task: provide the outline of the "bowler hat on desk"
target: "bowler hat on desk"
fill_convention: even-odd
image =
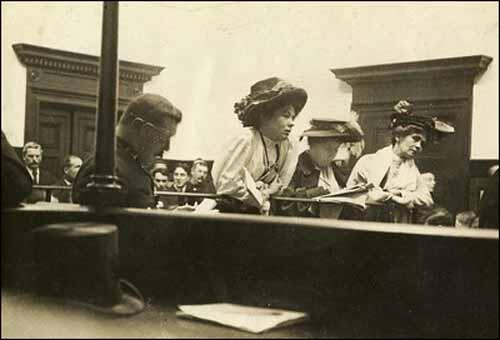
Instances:
[[[321,138],[337,138],[344,142],[357,142],[363,139],[363,133],[358,125],[349,121],[322,118],[324,119],[315,118],[310,121],[311,127],[302,133],[300,137]]]
[[[121,316],[132,315],[138,313],[144,309],[144,299],[138,290],[130,283],[115,276],[118,265],[118,229],[115,225],[87,222],[85,223],[64,223],[47,225],[33,230],[34,238],[34,251],[35,259],[38,269],[36,277],[37,292],[42,295],[46,295],[82,305],[96,311]],[[130,293],[123,291],[125,287]]]

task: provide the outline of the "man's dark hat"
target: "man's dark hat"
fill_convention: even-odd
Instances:
[[[118,265],[118,229],[115,225],[91,223],[66,223],[46,225],[33,230],[35,261],[37,265],[36,282],[37,290],[39,294],[63,299],[100,312],[121,316],[137,314],[144,309],[144,299],[138,290],[131,284],[117,277],[116,272]],[[130,293],[124,293],[123,288],[129,289]]]
[[[400,100],[394,107],[395,112],[390,117],[390,128],[393,129],[399,126],[405,127],[411,125],[419,127],[436,136],[440,136],[452,133],[455,131],[452,126],[440,120],[435,117],[431,117],[420,115],[413,113],[413,105],[405,100]]]
[[[276,77],[272,77],[258,82],[251,86],[250,93],[234,105],[234,111],[237,115],[239,120],[243,122],[243,126],[254,126],[259,113],[263,112],[270,113],[275,109],[281,106],[289,104],[295,108],[296,116],[303,108],[308,98],[307,93],[304,89],[295,87],[286,81]]]
[[[357,142],[363,139],[363,133],[360,127],[356,124],[348,121],[331,119],[313,119],[310,121],[311,127],[304,131],[301,135],[301,137],[328,138],[337,138],[343,142]]]

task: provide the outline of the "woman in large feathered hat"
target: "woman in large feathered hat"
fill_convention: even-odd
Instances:
[[[356,164],[349,178],[347,186],[371,183],[375,185],[375,189],[369,195],[371,202],[380,203],[380,207],[374,208],[368,214],[368,219],[386,222],[398,222],[407,223],[411,222],[408,208],[423,206],[428,207],[433,205],[433,200],[427,186],[422,182],[420,173],[414,161],[416,155],[423,151],[427,143],[434,139],[440,138],[454,132],[454,128],[446,123],[434,118],[413,113],[413,105],[404,100],[397,102],[394,108],[395,112],[390,116],[390,127],[392,134],[392,143],[372,154],[362,156]],[[394,203],[392,206],[383,203]]]
[[[289,138],[296,117],[302,110],[307,100],[307,94],[304,89],[296,87],[278,77],[273,77],[256,82],[250,89],[250,93],[234,105],[234,111],[244,128],[238,136],[225,145],[225,149],[220,158],[215,160],[213,170],[214,183],[218,194],[225,196],[217,204],[217,209],[224,212],[255,213],[267,214],[269,207],[269,196],[280,191],[290,181],[295,167],[296,157]],[[204,210],[216,204],[207,205],[204,201],[197,210]]]

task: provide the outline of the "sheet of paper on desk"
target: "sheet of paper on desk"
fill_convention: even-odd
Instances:
[[[362,210],[366,209],[366,204],[368,195],[367,192],[360,192],[352,194],[348,196],[341,196],[319,197],[315,199],[321,203],[336,203],[340,205],[350,205]]]
[[[364,193],[368,191],[374,187],[373,184],[369,183],[369,184],[362,185],[358,185],[351,187],[344,188],[335,192],[316,197],[317,199],[321,199],[333,197],[343,197],[347,196],[347,197],[360,193]]]
[[[307,314],[300,312],[275,309],[252,307],[226,303],[214,303],[216,304],[194,305],[178,305],[181,312],[176,315],[183,317],[199,319],[211,321],[223,325],[254,333],[260,333],[275,328],[298,323],[307,319]]]
[[[257,188],[256,182],[254,180],[249,172],[246,168],[243,168],[244,174],[244,181],[248,191],[257,204],[257,206],[261,206],[263,203],[263,198],[261,193]]]

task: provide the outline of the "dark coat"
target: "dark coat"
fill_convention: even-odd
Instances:
[[[72,190],[53,190],[52,195],[56,198],[57,198],[60,203],[73,203],[72,200]],[[71,183],[69,186],[64,180],[64,178],[61,178],[61,179],[54,184],[54,185],[59,186],[64,186],[70,188],[71,188]]]
[[[498,169],[494,175],[489,178],[487,186],[483,195],[480,201],[479,218],[479,224],[480,228],[490,228],[499,229],[499,194],[498,187],[499,183],[498,176]]]
[[[190,181],[187,185],[186,192],[193,193],[216,193],[216,190],[212,180],[210,176],[207,179],[200,184],[192,184]],[[203,198],[189,198],[187,203],[194,206],[195,202],[199,204],[203,201]]]
[[[1,147],[2,149],[1,176],[2,197],[1,205],[2,207],[9,206],[16,206],[29,195],[32,189],[32,179],[24,165],[18,157],[2,131]]]
[[[51,173],[45,169],[39,168],[39,183],[36,185],[53,185],[57,182],[57,178]],[[45,190],[37,189],[33,189],[31,195],[26,199],[26,203],[35,203],[41,201],[45,201],[46,199],[46,192]]]
[[[117,143],[115,167],[115,172],[119,179],[122,186],[123,195],[117,203],[117,205],[125,207],[147,208],[149,207],[154,208],[156,204],[154,196],[154,184],[153,179],[149,173],[140,163],[125,142],[117,137]],[[81,195],[82,190],[84,190],[87,184],[91,181],[90,177],[94,172],[95,162],[93,158],[84,162],[74,182],[72,195],[74,203],[89,204],[88,200]]]

